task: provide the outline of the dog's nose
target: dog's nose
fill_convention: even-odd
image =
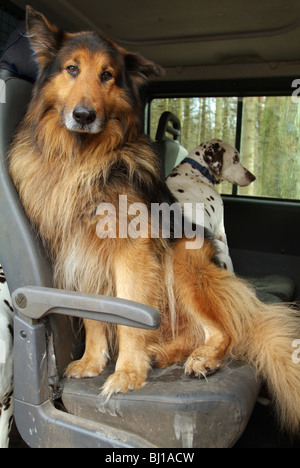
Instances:
[[[255,176],[251,173],[250,172],[249,179],[252,181],[250,182],[254,182],[256,180],[256,176]]]
[[[96,113],[93,109],[89,109],[82,107],[78,107],[74,109],[73,113],[73,117],[77,123],[81,124],[82,125],[88,125],[92,123],[96,120]]]

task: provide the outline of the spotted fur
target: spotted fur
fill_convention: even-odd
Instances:
[[[224,226],[223,205],[222,198],[214,187],[215,183],[219,184],[223,181],[228,181],[236,184],[240,186],[247,186],[256,179],[241,163],[238,151],[230,145],[217,138],[196,147],[183,162],[176,167],[167,179],[167,185],[171,191],[182,205],[185,203],[204,203],[204,220],[205,226],[214,236],[218,245],[218,260],[228,271],[233,272],[233,267],[229,252],[226,234]],[[194,167],[192,161],[196,161]],[[200,169],[196,165],[200,164]]]
[[[9,435],[13,417],[13,311],[9,292],[4,272],[0,265],[0,448],[7,448],[9,444]]]

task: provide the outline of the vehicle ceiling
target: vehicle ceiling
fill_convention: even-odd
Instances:
[[[192,76],[192,72],[201,68],[206,76],[226,68],[228,74],[255,73],[260,76],[276,73],[280,75],[294,75],[300,67],[300,2],[296,0],[255,0],[251,2],[243,0],[214,0],[210,2],[199,0],[154,0],[150,1],[128,0],[30,0],[31,6],[43,12],[53,22],[70,31],[92,29],[113,39],[126,48],[140,53],[165,67],[171,79]],[[24,8],[28,0],[13,0],[16,4]]]

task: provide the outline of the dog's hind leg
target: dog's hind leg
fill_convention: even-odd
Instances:
[[[221,321],[216,320],[213,301],[211,299],[214,295],[210,290],[214,284],[213,277],[217,268],[211,261],[214,254],[214,248],[206,241],[200,250],[186,250],[184,242],[178,242],[174,250],[174,282],[177,310],[181,317],[185,316],[185,321],[187,325],[185,331],[185,342],[194,344],[194,349],[190,354],[186,362],[185,367],[186,374],[198,377],[204,377],[213,373],[222,366],[222,364],[231,344],[231,339],[222,325]],[[203,330],[202,334],[198,330]]]
[[[175,336],[159,346],[154,354],[155,363],[160,367],[166,367],[187,359],[185,366],[185,374],[201,378],[212,374],[221,367],[231,341],[222,328],[200,316],[196,320],[195,315],[193,318],[189,317],[190,327],[181,328]]]
[[[206,337],[205,344],[194,350],[187,360],[185,366],[185,374],[201,378],[213,374],[222,366],[224,358],[228,350],[230,343],[230,339],[223,330],[214,324],[203,321],[204,328]]]

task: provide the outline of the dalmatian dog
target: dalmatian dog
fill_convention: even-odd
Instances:
[[[230,257],[224,225],[224,215],[223,202],[221,196],[214,187],[215,185],[225,181],[244,187],[249,185],[255,180],[255,176],[248,171],[240,162],[240,156],[237,150],[227,143],[217,139],[213,139],[196,147],[172,172],[168,177],[166,181],[169,188],[183,208],[184,203],[200,203],[204,204],[204,226],[213,234],[218,246],[218,261],[229,271],[233,273],[233,265]],[[196,211],[193,208],[193,215],[188,215],[195,224],[196,222],[195,215]]]
[[[11,305],[10,293],[9,292],[6,280],[2,267],[0,265],[0,448],[8,448],[9,444],[9,435],[13,418],[13,309]]]

